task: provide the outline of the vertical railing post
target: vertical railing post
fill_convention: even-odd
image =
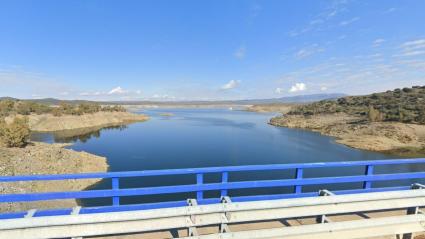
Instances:
[[[373,165],[367,165],[365,171],[365,175],[373,175],[374,167]],[[370,181],[364,181],[363,185],[363,189],[370,189],[372,185],[372,182]]]
[[[296,172],[295,178],[298,179],[302,179],[303,177],[303,170],[302,168],[298,168],[297,167]],[[302,185],[296,185],[294,189],[294,193],[297,194],[302,193]]]
[[[119,188],[119,179],[118,177],[114,177],[113,179],[112,177],[112,189],[114,190],[118,190]],[[119,196],[116,196],[112,197],[112,202],[113,206],[119,206],[120,204],[120,198]]]
[[[227,183],[228,181],[228,172],[224,172],[223,171],[222,176],[221,182],[223,183]],[[228,192],[228,190],[226,189],[222,189],[221,192],[221,197],[227,196]]]
[[[196,184],[198,185],[202,185],[203,183],[203,175],[202,173],[198,173],[197,175],[196,173]],[[203,191],[201,190],[199,191],[197,191],[197,201],[199,202],[203,200]]]

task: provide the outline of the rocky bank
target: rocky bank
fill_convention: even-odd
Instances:
[[[67,145],[65,144],[56,144],[36,143],[32,142],[24,148],[10,148],[0,147],[0,176],[24,175],[37,174],[60,174],[73,173],[96,172],[106,172],[108,168],[107,162],[105,157],[98,156],[83,152],[79,152],[63,148]],[[0,183],[0,194],[57,191],[77,191],[82,190],[99,181],[98,179],[92,179],[88,180],[76,180],[37,182]],[[61,201],[37,202],[26,203],[0,204],[0,211],[22,211],[34,208],[68,208],[77,205],[76,200],[65,200]]]
[[[98,112],[91,114],[75,115],[71,115],[55,116],[51,114],[45,114],[39,115],[33,114],[29,116],[29,125],[32,131],[43,132],[48,132],[79,129],[88,128],[98,128],[110,126],[116,126],[136,122],[140,122],[148,120],[148,116],[140,114],[136,114],[128,112]]]
[[[308,116],[300,115],[284,115],[272,118],[270,124],[278,126],[311,130],[330,136],[337,137],[336,142],[355,148],[393,154],[403,156],[421,156],[425,155],[425,125],[412,124],[396,122],[370,122],[361,117],[354,116],[343,113],[337,113],[333,114],[317,114]]]

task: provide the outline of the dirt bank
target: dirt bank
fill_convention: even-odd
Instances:
[[[363,118],[354,116],[350,116],[344,113],[338,113],[334,114],[319,114],[310,116],[296,115],[284,115],[270,119],[270,124],[277,126],[306,129],[316,131],[326,135],[336,137],[338,142],[354,148],[374,151],[404,156],[421,156],[425,155],[425,125],[410,124],[394,122],[369,122]]]
[[[115,126],[135,122],[139,122],[148,120],[148,116],[144,115],[131,113],[127,112],[99,112],[94,114],[74,115],[65,115],[57,117],[50,114],[36,115],[29,115],[29,124],[32,131],[43,132],[48,132],[70,130],[80,129],[87,128],[98,128],[110,126]]]
[[[39,174],[59,174],[72,173],[95,172],[105,172],[108,168],[107,162],[105,157],[98,156],[83,152],[79,152],[63,148],[65,144],[32,143],[24,148],[10,148],[0,147],[0,176]],[[96,179],[91,180],[78,180],[56,181],[33,183],[26,182],[12,183],[0,183],[0,194],[57,191],[80,191],[100,181]],[[0,211],[22,211],[34,208],[68,208],[77,205],[76,200],[64,200],[66,201],[35,202],[23,204],[24,203],[8,204],[0,204]]]
[[[285,114],[291,110],[295,105],[296,104],[261,104],[257,105],[252,105],[247,107],[246,110],[252,112],[264,113],[269,112],[277,112]]]

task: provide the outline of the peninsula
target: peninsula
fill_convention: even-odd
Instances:
[[[351,96],[339,98],[336,100],[325,100],[309,104],[294,106],[287,112],[270,120],[270,124],[277,126],[306,129],[316,131],[326,135],[336,137],[338,142],[355,148],[405,156],[412,156],[425,155],[425,86],[416,86],[409,88],[397,89],[385,92],[362,96]]]

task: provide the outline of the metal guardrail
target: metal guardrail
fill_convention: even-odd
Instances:
[[[0,224],[0,238],[17,239],[64,238],[72,237],[76,238],[105,235],[147,232],[185,228],[189,228],[189,239],[196,239],[230,238],[245,239],[295,238],[299,239],[320,238],[357,238],[398,234],[404,234],[405,238],[412,238],[410,233],[424,231],[425,216],[418,208],[425,206],[425,188],[414,190],[344,195],[334,195],[319,197],[273,200],[267,200],[252,202],[233,202],[226,200],[219,204],[202,205],[134,211],[87,214],[78,214],[61,216],[35,217],[2,220]],[[411,208],[416,209],[407,215],[369,219],[365,219],[337,222],[329,221],[325,223],[306,225],[255,230],[238,231],[232,232],[228,225],[232,224],[249,223],[261,221],[308,217],[323,215],[338,215],[357,212],[365,212],[381,210],[406,209]],[[203,235],[198,233],[196,228],[215,225],[220,225],[220,230],[216,233]],[[423,188],[423,184],[418,187]]]
[[[264,200],[318,196],[318,192],[303,192],[303,186],[314,185],[350,183],[362,183],[362,188],[349,190],[334,191],[335,194],[348,194],[368,192],[391,191],[409,189],[410,186],[376,188],[372,187],[372,182],[425,178],[425,172],[415,172],[375,174],[374,167],[384,165],[400,165],[425,164],[425,158],[416,159],[400,159],[364,161],[315,163],[295,164],[261,165],[247,166],[221,167],[162,170],[139,171],[129,172],[90,173],[78,174],[46,175],[10,176],[0,177],[0,182],[41,181],[78,179],[112,179],[111,189],[70,192],[47,192],[41,193],[7,194],[0,195],[0,203],[7,203],[52,200],[95,198],[112,198],[112,205],[100,207],[89,207],[80,209],[79,214],[136,210],[175,207],[188,206],[185,200],[179,201],[151,203],[132,205],[120,205],[120,198],[126,196],[163,195],[179,193],[196,192],[196,200],[198,204],[205,204],[220,203],[221,197],[228,196],[228,190],[234,190],[262,188],[293,187],[293,193],[287,194],[244,196],[232,197],[233,202]],[[194,175],[194,183],[189,185],[181,185],[133,188],[120,188],[120,180],[124,178],[137,177],[162,176],[168,175]],[[287,179],[246,181],[229,181],[229,174],[240,172],[258,171],[265,172],[278,170],[295,170],[295,179]],[[364,167],[364,174],[345,176],[309,178],[303,177],[304,170],[308,169],[352,167],[360,167]],[[35,217],[57,215],[66,215],[71,213],[73,209],[59,209],[53,210],[36,211],[33,215]],[[221,181],[214,183],[204,183],[205,174],[221,173]],[[26,212],[13,212],[15,213],[0,214],[0,219],[25,217]],[[219,191],[220,198],[209,198],[204,197],[205,191]]]

